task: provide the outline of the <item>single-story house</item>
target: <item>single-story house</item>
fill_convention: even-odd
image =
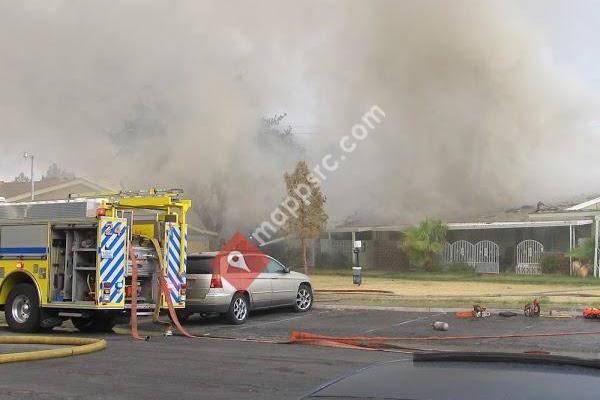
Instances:
[[[112,192],[118,191],[118,189],[93,182],[85,178],[44,178],[34,182],[34,200],[38,201],[61,200],[68,199],[70,194],[84,194],[89,193]],[[217,245],[218,234],[207,229],[200,223],[188,225],[188,250],[191,252],[205,251],[215,249]],[[0,182],[0,196],[7,202],[26,202],[31,201],[31,182]]]
[[[598,234],[596,221],[600,218],[600,196],[581,202],[573,202],[551,207],[541,203],[536,206],[526,206],[504,212],[491,214],[475,218],[453,219],[447,222],[447,241],[441,261],[447,264],[464,263],[474,266],[478,271],[486,273],[497,273],[501,271],[512,271],[525,274],[533,274],[540,273],[540,261],[544,255],[552,254],[564,256],[569,268],[573,265],[568,256],[570,250],[590,239],[595,241],[596,253],[598,255]],[[362,265],[367,268],[386,269],[396,269],[408,265],[406,255],[399,245],[402,233],[408,226],[407,224],[389,226],[379,225],[362,225],[354,224],[329,228],[321,237],[316,245],[321,254],[326,254],[327,259],[343,260],[344,264],[352,264],[352,240],[361,240],[366,244],[364,252],[360,254]],[[598,257],[594,261],[594,276],[599,276]]]

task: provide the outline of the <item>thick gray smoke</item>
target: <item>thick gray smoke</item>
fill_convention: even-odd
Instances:
[[[150,185],[183,186],[199,205],[198,211],[215,215],[211,226],[229,229],[250,227],[267,217],[285,194],[282,175],[300,156],[294,146],[266,146],[261,137],[261,117],[287,112],[289,123],[298,126],[298,138],[311,162],[318,162],[374,103],[380,106],[388,116],[325,183],[333,222],[354,214],[371,223],[412,222],[425,215],[453,216],[595,191],[600,173],[594,163],[596,140],[588,128],[598,103],[577,81],[556,66],[542,38],[509,4],[473,1],[444,2],[440,1],[324,1],[280,2],[161,1],[93,2],[46,0],[37,2],[0,1],[0,109],[1,167],[12,176],[24,148],[36,153],[40,163],[55,161],[69,170],[99,181],[129,187]]]

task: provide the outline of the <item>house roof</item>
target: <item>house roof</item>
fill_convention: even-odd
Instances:
[[[452,218],[447,219],[446,223],[458,223],[467,221],[480,223],[501,222],[517,222],[528,221],[530,214],[536,211],[535,206],[523,206],[521,207],[503,211],[489,212],[477,215],[478,216],[471,216]]]
[[[594,221],[590,218],[600,213],[600,196],[581,195],[573,197],[569,200],[559,201],[551,205],[540,202],[535,205],[527,205],[502,211],[493,211],[476,215],[464,215],[451,217],[445,220],[449,230],[476,229],[490,229],[513,228],[588,225]],[[392,225],[383,223],[379,225],[377,220],[369,223],[354,217],[352,221],[329,228],[325,231],[333,233],[371,231],[403,231],[411,224],[396,223]]]
[[[333,233],[359,232],[374,231],[381,231],[385,232],[389,231],[392,232],[399,231],[403,231],[407,228],[411,226],[411,224],[402,224],[398,225],[374,225],[370,226],[366,225],[358,226],[339,226],[326,229],[326,232]]]
[[[91,191],[108,191],[112,189],[97,184],[87,179],[83,178],[63,179],[65,178],[43,178],[38,181],[34,181],[35,191],[36,195],[42,194],[77,186],[82,185],[89,187]],[[0,196],[5,198],[6,201],[10,202],[24,200],[30,198],[31,188],[31,182],[0,182]]]
[[[31,187],[31,182],[15,182],[0,182],[0,195],[6,198],[7,200],[22,194],[26,194],[30,193]],[[72,179],[50,178],[45,178],[35,182],[35,188],[40,190],[46,188],[61,184],[71,180]]]
[[[565,209],[568,211],[575,211],[582,210],[597,204],[600,203],[600,197],[596,197],[587,201],[577,204],[574,205]]]
[[[446,224],[449,230],[496,229],[524,228],[549,227],[572,226],[590,225],[594,222],[590,218],[585,220],[566,220],[544,221],[524,221],[502,222],[497,222],[483,223],[479,222],[451,223]]]

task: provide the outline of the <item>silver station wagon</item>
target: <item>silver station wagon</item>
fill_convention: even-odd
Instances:
[[[187,259],[187,296],[185,309],[178,310],[178,316],[181,321],[185,321],[195,313],[218,313],[226,316],[229,322],[233,324],[244,324],[251,310],[281,307],[291,307],[298,312],[305,312],[311,309],[313,302],[313,293],[310,278],[303,274],[292,271],[274,258],[261,254],[246,254],[241,256],[243,263],[251,264],[259,258],[264,265],[260,273],[253,275],[246,288],[236,287],[226,275],[219,274],[214,265],[220,260],[215,260],[218,256],[218,252],[208,252],[189,255]],[[238,260],[236,255],[233,260]],[[229,263],[234,263],[230,258]]]

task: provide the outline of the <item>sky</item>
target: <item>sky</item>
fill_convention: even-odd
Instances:
[[[566,69],[571,71],[580,76],[584,82],[596,91],[600,91],[600,51],[598,50],[597,39],[600,35],[600,2],[593,0],[560,1],[556,0],[527,0],[518,2],[517,6],[521,7],[525,16],[539,29],[544,38],[556,61]]]

